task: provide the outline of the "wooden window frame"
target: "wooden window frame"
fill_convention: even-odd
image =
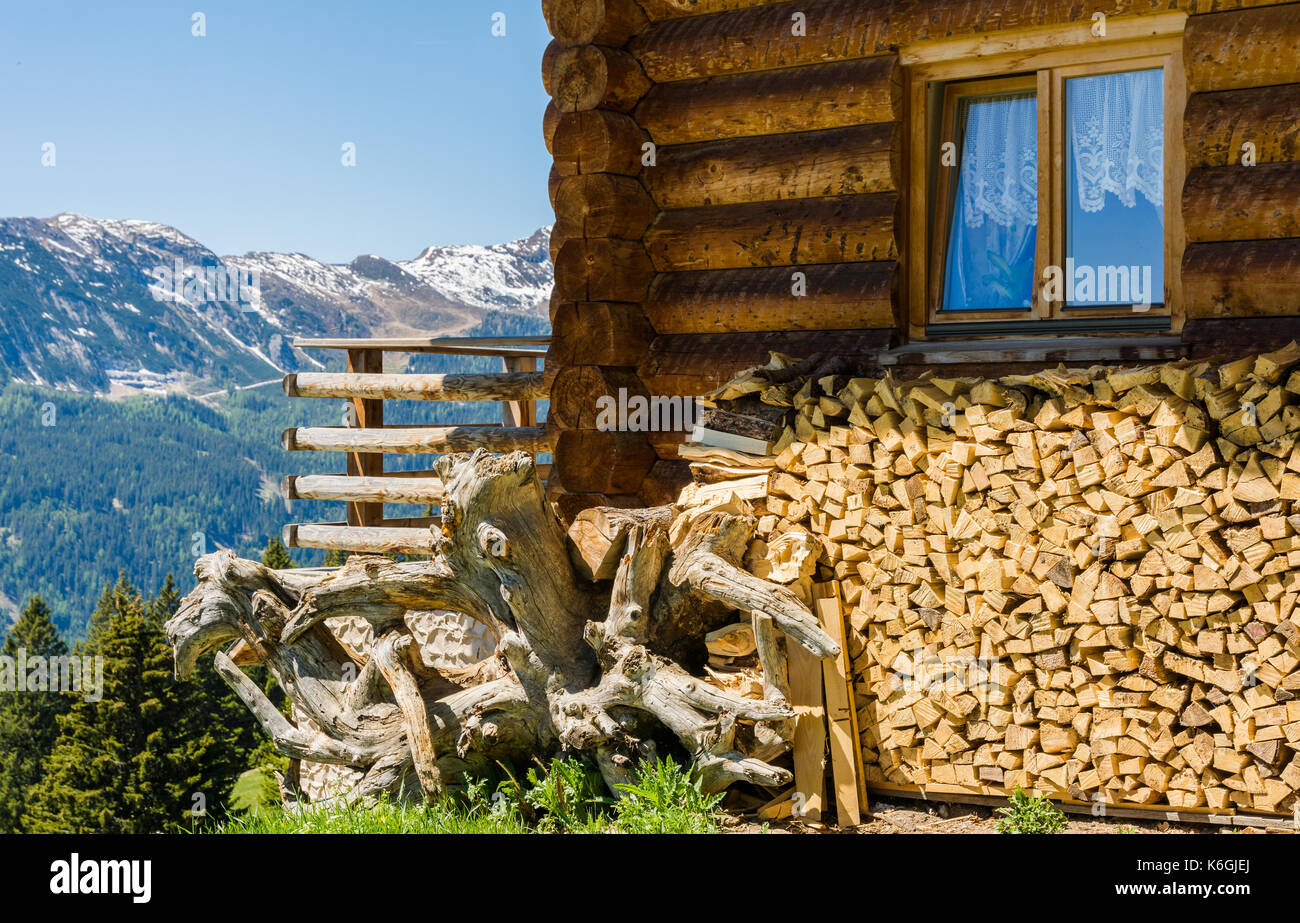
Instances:
[[[930,42],[899,50],[906,74],[907,171],[904,296],[909,340],[945,335],[945,325],[961,324],[969,337],[971,326],[988,321],[1024,321],[1027,335],[1042,322],[1042,333],[1053,333],[1047,321],[1066,320],[1084,322],[1144,317],[1177,333],[1183,322],[1180,269],[1185,240],[1181,210],[1181,191],[1186,171],[1183,141],[1183,110],[1187,99],[1181,36],[1186,14],[1174,13],[1112,22],[1111,38],[1094,37],[1087,24],[1026,30],[1016,33],[947,42]],[[1043,304],[1041,299],[1042,271],[1048,265],[1064,266],[1066,206],[1065,165],[1064,81],[1072,77],[1155,68],[1164,70],[1164,291],[1162,300],[1140,315],[1129,307],[1115,308]],[[945,210],[956,182],[940,182],[938,162],[937,151],[955,127],[955,101],[967,87],[997,87],[1013,77],[1034,85],[1038,101],[1039,177],[1040,218],[1035,247],[1033,303],[1027,310],[939,311],[948,233]]]

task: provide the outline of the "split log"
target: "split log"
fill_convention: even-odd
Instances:
[[[1183,187],[1183,215],[1188,242],[1257,240],[1279,238],[1300,238],[1300,163],[1277,163],[1250,167],[1238,165],[1198,168],[1189,172]]]
[[[542,372],[416,374],[346,373],[290,373],[283,380],[283,392],[290,397],[321,398],[361,398],[368,399],[466,401],[536,400],[546,398]]]
[[[604,366],[635,366],[644,356],[654,336],[653,328],[649,325],[639,304],[612,302],[559,302],[554,304],[552,315],[552,342],[548,356],[547,366],[593,365]]]
[[[1188,317],[1300,314],[1300,289],[1294,282],[1300,275],[1300,238],[1272,240],[1204,243],[1188,244],[1183,257],[1183,295]]]
[[[425,798],[505,760],[523,763],[568,747],[589,752],[611,785],[626,779],[631,760],[653,756],[657,745],[674,747],[694,766],[703,789],[717,792],[739,779],[772,786],[789,780],[789,772],[756,754],[781,747],[754,730],[761,722],[777,728],[793,714],[784,702],[733,694],[692,673],[670,654],[669,637],[682,636],[702,652],[707,632],[737,618],[729,604],[768,620],[820,656],[834,656],[840,649],[803,604],[783,588],[743,572],[735,558],[753,530],[753,518],[717,512],[693,519],[669,536],[666,510],[632,514],[635,524],[624,535],[613,580],[583,581],[570,563],[564,531],[548,510],[532,461],[522,453],[496,459],[481,453],[443,457],[437,470],[448,491],[440,529],[430,531],[430,560],[397,563],[382,557],[355,556],[330,573],[275,572],[225,551],[201,558],[196,567],[198,583],[166,625],[180,679],[188,676],[201,656],[214,651],[217,667],[281,752],[292,757],[349,766],[363,775],[351,797]],[[493,665],[454,675],[428,669],[414,655],[403,617],[410,608],[456,611],[483,623],[500,639]],[[241,640],[285,690],[295,718],[288,718],[217,648]],[[337,615],[361,616],[380,638],[367,659],[340,645],[327,621]]]
[[[1184,138],[1188,168],[1240,165],[1247,142],[1253,145],[1256,161],[1260,164],[1300,160],[1300,83],[1281,86],[1233,90],[1215,93],[1196,93],[1189,97],[1184,116]]]
[[[579,173],[610,173],[637,177],[641,172],[644,153],[643,146],[650,139],[632,118],[625,114],[604,109],[567,113],[561,113],[555,131],[553,151],[557,168],[564,176]]]
[[[1295,55],[1295,48],[1300,45],[1300,4],[1292,3],[1244,10],[1232,10],[1189,18],[1184,34],[1184,57],[1189,93],[1217,91],[1275,85],[1300,83],[1300,56]]]
[[[636,108],[636,121],[658,145],[673,145],[729,138],[847,127],[870,123],[892,122],[900,118],[902,98],[901,74],[894,55],[856,61],[664,84],[652,88]]]
[[[555,205],[556,227],[569,237],[640,239],[657,212],[655,205],[640,182],[632,177],[600,173],[583,173],[563,178],[557,191]]]
[[[642,300],[654,273],[653,267],[640,242],[635,240],[570,238],[564,242],[556,256],[554,269],[555,281],[552,297],[560,301],[615,302],[638,302]]]
[[[660,148],[657,167],[645,170],[643,181],[661,210],[824,196],[847,196],[895,191],[899,182],[901,133],[896,124],[882,124],[755,138],[731,139]]]
[[[464,451],[483,449],[492,452],[524,451],[529,452],[549,452],[550,446],[545,427],[505,427],[493,425],[461,425],[442,427],[396,427],[377,429],[342,427],[302,427],[285,429],[280,440],[286,451],[338,451],[366,454],[376,453],[419,454]]]
[[[784,330],[814,330],[884,328],[893,325],[893,296],[897,263],[892,261],[771,268],[662,273],[656,276],[643,305],[648,320],[660,334]],[[795,271],[804,274],[802,282],[793,278]],[[804,294],[794,294],[801,283]]]
[[[898,256],[895,234],[899,197],[891,193],[881,195],[833,197],[661,211],[642,240],[655,267],[661,272],[893,260]]]
[[[627,53],[616,49],[592,45],[561,49],[555,56],[552,97],[563,113],[604,108],[624,112],[631,112],[651,85],[636,59]]]
[[[545,5],[545,17],[551,33],[562,44],[569,46],[594,44],[618,47],[645,28],[648,20],[635,0],[549,0]]]

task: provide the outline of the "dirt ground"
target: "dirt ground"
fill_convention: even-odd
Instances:
[[[794,821],[774,821],[767,824],[767,832],[781,834],[826,833],[849,834],[994,834],[994,808],[959,804],[902,799],[891,801],[883,799],[873,802],[860,827],[843,828],[831,825]],[[1218,826],[1207,824],[1178,824],[1160,820],[1143,820],[1127,818],[1100,818],[1087,815],[1066,814],[1068,824],[1063,834],[1182,834],[1223,835],[1231,832],[1241,834],[1262,834],[1268,832],[1292,832],[1285,830]],[[763,831],[763,822],[753,815],[730,817],[728,824],[729,832],[756,833]]]

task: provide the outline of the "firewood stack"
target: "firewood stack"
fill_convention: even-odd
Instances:
[[[786,357],[743,374],[706,399],[722,409],[753,400],[789,410],[767,458],[690,444],[683,451],[700,469],[688,493],[715,497],[732,482],[755,508],[760,524],[748,558],[772,562],[767,577],[805,593],[808,581],[838,580],[851,628],[848,639],[868,783],[999,795],[1017,786],[1085,802],[1291,813],[1300,779],[1300,473],[1300,352],[1295,343],[1274,353],[1227,362],[1185,361],[1134,369],[1057,370],[993,380],[928,377],[912,381],[818,373],[791,379]],[[754,497],[754,479],[766,480],[765,496]],[[810,544],[815,565],[796,554]]]

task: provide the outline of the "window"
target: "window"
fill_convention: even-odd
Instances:
[[[913,337],[989,322],[1022,323],[1028,332],[1106,326],[1168,327],[1177,305],[1177,270],[1182,244],[1178,192],[1181,188],[1182,68],[1178,37],[1010,55],[1002,62],[975,56],[918,64],[909,71],[909,218],[907,295]]]

